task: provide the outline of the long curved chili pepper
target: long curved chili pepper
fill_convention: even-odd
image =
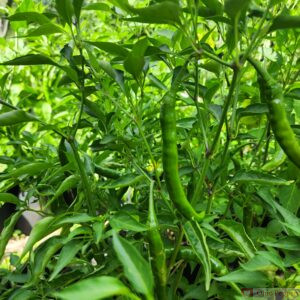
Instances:
[[[248,57],[248,61],[253,65],[259,75],[259,82],[261,97],[262,101],[266,102],[269,108],[269,114],[268,116],[270,121],[271,127],[277,141],[290,160],[300,169],[300,146],[298,141],[289,123],[284,106],[283,99],[283,93],[281,87],[261,65],[258,61],[252,58]]]

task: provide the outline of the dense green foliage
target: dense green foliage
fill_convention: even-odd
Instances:
[[[151,0],[147,1],[107,0],[103,1],[65,0],[48,1],[20,0],[0,10],[1,15],[9,21],[8,31],[0,40],[1,55],[0,70],[0,206],[7,202],[17,205],[16,212],[6,220],[0,239],[0,260],[22,211],[31,210],[30,201],[39,203],[38,213],[44,217],[34,226],[22,254],[9,256],[9,266],[0,268],[0,299],[106,299],[243,299],[242,288],[267,287],[296,288],[300,283],[300,172],[299,168],[300,74],[299,46],[300,12],[298,1],[286,0]],[[24,201],[9,192],[16,185],[26,194]]]

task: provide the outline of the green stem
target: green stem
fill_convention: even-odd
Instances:
[[[215,61],[221,64],[222,65],[227,66],[225,67],[233,68],[233,67],[232,63],[229,63],[221,59],[217,56],[201,48],[201,49],[197,51],[200,54],[202,54],[207,57],[210,58]]]
[[[195,88],[194,101],[196,108],[198,117],[198,121],[200,125],[200,128],[202,133],[206,151],[208,150],[208,140],[206,134],[206,132],[203,120],[204,119],[203,116],[202,112],[200,109],[198,101],[199,95],[199,70],[198,61],[196,57],[195,64]]]
[[[229,63],[223,60],[217,56],[209,52],[202,48],[199,48],[198,45],[195,44],[195,42],[187,32],[183,26],[180,26],[179,29],[183,31],[184,35],[190,40],[192,47],[197,54],[205,56],[227,67],[232,68],[234,68],[233,67],[232,63]]]
[[[74,154],[74,157],[78,166],[79,171],[80,173],[84,188],[86,197],[86,200],[88,208],[90,214],[94,216],[96,215],[96,212],[92,198],[92,194],[90,186],[90,183],[84,167],[77,150],[73,139],[68,139],[68,141],[71,147]]]
[[[204,182],[209,165],[210,161],[210,159],[213,155],[214,152],[221,133],[222,128],[226,118],[228,110],[232,101],[233,94],[236,87],[237,82],[239,78],[239,70],[238,68],[234,70],[234,72],[233,77],[228,95],[224,105],[221,117],[217,130],[217,132],[213,141],[212,145],[209,149],[206,154],[206,158],[203,166],[202,171],[193,196],[191,203],[193,205],[195,205],[197,201],[201,196],[202,199],[202,197]]]
[[[257,30],[252,38],[250,43],[248,47],[244,53],[240,61],[240,62],[242,66],[247,59],[249,55],[256,47],[258,38],[262,30],[263,23],[265,22],[267,16],[272,3],[272,1],[269,1],[266,9],[262,18],[261,19]],[[271,22],[270,25],[268,26],[271,26]]]
[[[263,161],[263,166],[266,163],[268,155],[269,148],[271,135],[271,129],[270,122],[268,122],[267,129],[267,140],[264,154]]]
[[[231,206],[233,202],[233,198],[231,194],[229,194],[229,199],[224,213],[222,217],[221,216],[221,220],[226,218],[228,213],[229,213],[230,209]]]
[[[171,272],[171,271],[176,260],[178,253],[180,249],[184,233],[182,226],[180,226],[179,231],[178,237],[171,257],[169,263],[169,277]]]
[[[231,136],[233,135],[234,137],[236,129],[235,127],[236,115],[236,114],[238,99],[239,92],[240,88],[240,79],[242,76],[242,69],[237,80],[236,88],[236,92],[234,98],[232,113],[230,123]]]
[[[74,129],[73,136],[74,140],[81,120],[84,106],[85,98],[85,88],[84,69],[84,65],[83,52],[81,47],[78,47],[80,54],[82,62],[81,67],[82,74],[82,78],[80,83],[81,99],[80,109],[78,119]]]
[[[199,180],[197,183],[193,196],[191,201],[191,205],[194,206],[197,202],[198,199],[202,198],[204,183],[205,178],[206,176],[210,161],[206,156],[205,159],[201,172]]]
[[[257,156],[263,144],[264,139],[268,129],[268,126],[266,126],[263,131],[263,133],[255,149],[255,152],[249,165],[249,168],[251,168],[251,167],[254,162],[255,158],[257,158]]]
[[[240,73],[239,69],[235,69],[234,71],[233,78],[231,83],[229,92],[223,108],[222,113],[215,137],[207,155],[210,158],[213,154],[218,142],[221,132],[222,128],[224,124],[227,113],[232,101],[233,94],[235,90],[238,81],[239,73]]]
[[[160,180],[159,175],[154,157],[152,153],[152,151],[148,142],[145,136],[141,126],[139,122],[136,119],[135,122],[137,126],[145,145],[148,153],[150,157],[151,162],[153,167],[155,176],[159,190],[161,194],[163,200],[166,205],[171,212],[174,212],[170,203],[163,194],[162,189],[161,181]]]
[[[173,298],[171,299],[179,299],[176,296],[177,289],[181,280],[185,266],[186,266],[186,263],[182,263],[182,265],[181,265],[175,278],[175,281],[173,287]]]
[[[239,63],[239,54],[238,41],[239,37],[238,26],[239,21],[240,13],[234,18],[234,42],[236,53],[235,58],[235,62],[237,66]]]
[[[289,62],[288,65],[289,66],[286,77],[283,84],[283,90],[285,87],[289,83],[291,71],[293,66],[293,62],[297,51],[298,49],[298,44],[299,40],[298,39],[298,35],[296,38],[295,44],[295,48],[292,54]]]

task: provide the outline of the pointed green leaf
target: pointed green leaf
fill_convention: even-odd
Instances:
[[[148,299],[153,299],[153,278],[151,270],[149,263],[145,260],[133,245],[125,239],[121,237],[115,232],[113,232],[113,246],[118,258],[123,266],[125,275],[137,292],[144,294]]]
[[[125,70],[129,72],[136,79],[138,79],[143,69],[145,63],[144,59],[144,55],[146,50],[148,46],[148,42],[147,39],[142,39],[135,44],[132,50],[128,55],[125,61],[124,62],[124,66]]]
[[[102,187],[102,188],[111,189],[121,188],[134,185],[140,181],[145,178],[144,175],[127,174],[115,180],[111,181],[107,184],[103,186]]]
[[[35,292],[34,291],[23,288],[21,288],[16,290],[15,290],[11,296],[10,296],[9,300],[29,300],[34,298],[35,294]]]
[[[73,215],[69,215],[61,217],[56,220],[56,226],[61,226],[65,224],[77,224],[90,222],[94,220],[95,220],[96,217],[91,216],[85,213],[73,213]]]
[[[204,233],[203,232],[198,223],[189,221],[184,224],[184,231],[188,241],[189,241],[190,246],[191,245],[194,252],[203,266],[205,275],[205,289],[208,291],[210,287],[211,275],[211,267],[209,250]]]
[[[277,30],[288,29],[292,28],[296,29],[296,28],[300,29],[300,16],[299,16],[280,15],[274,19],[270,28],[269,31],[270,32]]]
[[[229,236],[244,253],[249,258],[253,257],[256,250],[255,246],[250,238],[247,234],[242,224],[232,220],[224,220],[219,223],[218,222],[218,227],[225,231]]]
[[[20,123],[28,122],[37,121],[37,118],[30,114],[21,110],[14,110],[1,114],[0,115],[0,126],[7,126],[14,125]]]
[[[97,75],[103,71],[118,83],[121,88],[123,92],[125,92],[125,88],[122,76],[121,75],[118,71],[113,68],[109,62],[98,60],[97,59],[92,52],[89,45],[86,42],[84,45],[89,57],[89,61],[90,65],[94,70]]]
[[[94,240],[96,244],[99,244],[100,240],[101,241],[103,234],[104,227],[104,223],[99,221],[94,223],[93,224],[93,232]]]
[[[171,1],[163,1],[163,2],[152,5],[145,8],[135,9],[134,8],[134,13],[138,15],[138,17],[132,18],[133,21],[138,22],[146,23],[161,24],[180,24],[180,18],[181,10],[180,6],[176,3]]]
[[[252,104],[244,108],[238,108],[236,114],[237,114],[237,118],[240,119],[241,117],[248,116],[264,114],[267,114],[269,111],[267,104],[263,103],[255,103],[257,104]]]
[[[114,5],[129,13],[133,12],[134,10],[134,9],[128,2],[128,0],[109,0],[109,2],[110,2]]]
[[[52,273],[49,279],[49,281],[53,280],[59,273],[64,268],[70,263],[77,253],[82,247],[84,243],[80,240],[75,240],[75,239],[70,241],[65,245],[64,245],[59,256],[58,260]]]
[[[37,12],[17,12],[17,13],[8,17],[8,20],[13,21],[24,21],[37,23],[41,25],[42,25],[47,23],[51,21],[44,15]]]
[[[73,0],[73,5],[75,17],[76,17],[77,21],[80,19],[81,11],[84,0]]]
[[[65,192],[75,187],[79,182],[79,176],[75,175],[71,175],[69,176],[63,180],[57,189],[51,200],[47,202],[46,206],[45,204],[45,209],[50,206],[53,202],[54,201]]]
[[[47,240],[36,249],[33,256],[33,263],[31,269],[32,270],[31,277],[30,281],[26,284],[26,286],[30,286],[37,283],[41,274],[43,273],[48,263],[55,253],[63,246],[63,242],[64,238],[59,236],[56,236],[52,237]]]
[[[26,243],[22,253],[19,259],[19,261],[30,251],[31,251],[34,245],[40,240],[49,234],[57,229],[57,227],[53,226],[52,226],[55,220],[55,218],[51,216],[49,216],[42,219],[35,224]]]
[[[242,171],[238,171],[232,179],[232,182],[245,183],[254,183],[264,185],[289,185],[294,181],[288,181],[284,179],[279,178],[275,176],[255,171],[248,171],[240,170]]]
[[[47,65],[60,66],[48,57],[40,54],[29,54],[24,56],[18,57],[12,60],[0,63],[0,65],[11,65],[15,66],[20,65]]]
[[[247,271],[270,271],[276,269],[278,269],[264,256],[262,256],[258,254],[253,257],[247,262],[246,263],[241,265],[242,268]]]
[[[12,71],[9,71],[7,72],[1,77],[0,82],[0,88],[2,92],[3,92],[8,78],[11,72]]]
[[[44,55],[38,54],[29,54],[24,56],[18,57],[12,60],[0,63],[0,65],[10,65],[14,66],[33,65],[52,65],[58,67],[64,71],[72,80],[76,82],[78,78],[76,71],[68,66],[62,66],[58,64],[49,57]]]
[[[56,0],[56,9],[59,14],[64,21],[69,25],[73,24],[72,23],[72,18],[74,11],[72,0]]]
[[[64,33],[65,31],[60,27],[54,24],[50,23],[47,23],[42,25],[36,29],[33,30],[28,33],[25,37],[33,37],[45,35],[49,35],[57,33]]]
[[[102,299],[106,298],[110,298],[114,296],[122,295],[130,297],[131,293],[129,289],[118,279],[113,277],[105,276],[99,277],[93,277],[79,281],[74,284],[67,287],[61,291],[54,294],[60,299],[69,300],[79,300],[83,299],[94,300]],[[135,299],[139,299],[136,296]]]
[[[137,232],[147,231],[148,229],[148,227],[140,223],[134,218],[128,214],[127,213],[119,212],[118,212],[111,218],[110,223],[112,227],[116,230],[131,230]]]
[[[23,212],[24,211],[18,211],[5,220],[4,227],[1,233],[0,238],[0,260],[1,260],[5,252],[6,246],[13,233],[16,224],[21,216]]]
[[[20,203],[20,202],[19,198],[14,195],[10,193],[0,193],[0,206],[2,202],[3,203],[11,203],[17,205],[21,204]]]
[[[34,162],[36,163],[31,163],[20,167],[14,170],[9,172],[2,177],[9,178],[16,178],[22,176],[32,176],[37,175],[44,171],[51,166],[51,164],[46,162]]]
[[[105,116],[100,107],[98,104],[87,99],[85,99],[84,102],[84,111],[91,116],[92,116],[99,119],[100,120],[104,121],[105,120]]]
[[[295,251],[299,251],[300,247],[300,239],[296,237],[290,237],[289,236],[276,240],[271,240],[261,241],[262,244],[276,248],[287,250]]]
[[[83,10],[93,10],[106,11],[110,11],[110,7],[107,4],[103,3],[90,3],[92,4],[88,4],[83,7]]]
[[[65,192],[73,188],[77,185],[79,181],[79,177],[76,175],[70,175],[70,176],[63,180],[63,181],[59,186],[56,191],[53,197],[55,199],[57,198]]]
[[[251,0],[225,0],[224,6],[224,10],[230,18],[234,19],[238,17],[243,10],[247,9],[248,5],[250,4]]]
[[[274,251],[275,252],[265,251],[258,251],[257,254],[258,254],[262,257],[263,257],[271,262],[275,265],[279,267],[280,269],[285,270],[284,264],[282,260],[282,259],[279,254],[278,254]]]
[[[125,48],[115,43],[108,42],[92,41],[85,41],[85,42],[98,48],[110,54],[119,56],[124,57],[128,55],[129,51]]]
[[[253,287],[265,287],[269,282],[268,277],[262,273],[257,271],[255,272],[248,271],[242,270],[237,270],[223,276],[215,278],[215,280],[225,282],[231,282],[238,283]]]

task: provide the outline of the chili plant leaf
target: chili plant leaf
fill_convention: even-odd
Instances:
[[[133,297],[129,289],[118,279],[113,277],[107,276],[102,276],[98,277],[91,277],[87,279],[81,280],[72,285],[67,287],[61,291],[53,294],[60,299],[67,300],[79,300],[85,298],[91,300],[95,300],[113,297],[114,296],[123,295],[133,299],[140,299],[136,297]]]
[[[0,126],[9,126],[21,123],[31,122],[33,121],[37,121],[37,118],[34,116],[28,113],[21,110],[14,110],[12,111],[11,111],[0,114]]]
[[[123,266],[125,275],[137,292],[144,294],[148,298],[153,298],[153,289],[154,283],[152,274],[151,269],[149,264],[141,255],[133,245],[125,239],[121,237],[114,231],[113,234],[113,246],[118,258]]]
[[[250,238],[247,234],[242,224],[239,223],[235,221],[229,220],[224,220],[218,223],[218,227],[225,231],[229,236],[245,254],[245,255],[249,258],[253,257],[256,250],[255,246]]]
[[[196,254],[204,269],[205,277],[205,287],[207,291],[208,291],[210,287],[211,275],[211,270],[210,257],[208,245],[207,245],[205,236],[203,232],[198,223],[189,221],[184,224],[184,231],[187,238],[195,254]]]

